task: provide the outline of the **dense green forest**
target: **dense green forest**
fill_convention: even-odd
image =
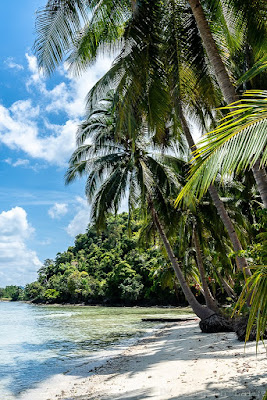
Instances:
[[[74,245],[62,253],[58,253],[55,260],[47,259],[38,272],[38,280],[28,284],[23,288],[16,286],[8,286],[0,291],[0,297],[13,300],[28,300],[37,303],[73,303],[119,305],[183,305],[187,304],[183,293],[166,254],[161,246],[155,233],[149,235],[144,227],[144,222],[140,217],[140,212],[135,212],[129,227],[129,214],[109,215],[107,221],[105,229],[101,232],[97,231],[94,225],[90,225],[85,234],[80,234],[76,237]],[[221,260],[212,245],[209,247],[210,253],[206,252],[203,258],[205,268],[208,273],[207,280],[213,295],[221,304],[232,304],[240,292],[243,279],[242,274],[230,274],[230,263],[228,267],[228,276],[220,262],[224,262],[225,268],[227,259]],[[201,280],[197,265],[198,260],[196,250],[195,243],[191,243],[191,247],[186,257],[182,257],[185,244],[183,239],[176,234],[176,244],[175,248],[176,256],[183,264],[183,269],[188,283],[201,303],[205,302]],[[255,262],[262,262],[262,257],[266,251],[263,246],[257,244],[250,252],[250,257],[253,257]],[[211,257],[217,262],[217,269],[212,266]],[[235,279],[235,285],[231,284]]]
[[[18,296],[15,286],[1,290],[1,297],[8,297],[14,300],[29,300],[40,303],[74,303],[97,304],[95,303],[124,305],[139,304],[157,304],[161,305],[172,304],[185,304],[184,296],[174,279],[174,276],[166,258],[157,246],[141,250],[139,243],[139,231],[142,223],[136,219],[131,223],[131,232],[129,232],[127,212],[115,217],[111,215],[108,219],[106,230],[99,235],[93,226],[89,227],[86,233],[77,236],[73,247],[69,247],[66,252],[58,253],[55,260],[46,259],[42,268],[38,272],[38,280],[25,286],[24,292],[20,288]]]

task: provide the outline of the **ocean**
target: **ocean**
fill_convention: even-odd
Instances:
[[[190,309],[166,308],[120,307],[80,306],[34,305],[21,302],[0,302],[0,400],[10,400],[19,399],[21,395],[59,374],[67,374],[73,371],[83,363],[88,363],[88,368],[93,367],[102,360],[118,353],[133,341],[155,328],[155,323],[140,321],[144,317],[152,316],[165,317],[174,317],[180,314],[190,313]]]

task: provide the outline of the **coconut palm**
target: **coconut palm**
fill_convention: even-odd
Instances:
[[[194,143],[186,119],[183,114],[183,108],[189,108],[204,123],[206,114],[212,116],[211,110],[216,104],[218,96],[217,90],[213,90],[214,84],[205,64],[204,60],[204,53],[194,19],[189,9],[173,1],[169,1],[163,6],[161,2],[152,2],[142,1],[138,6],[138,11],[129,23],[122,38],[123,44],[123,49],[110,71],[102,78],[90,93],[90,107],[105,92],[107,85],[115,85],[119,81],[116,91],[123,95],[123,101],[120,107],[120,125],[128,125],[128,121],[123,119],[123,115],[127,116],[137,107],[142,107],[146,115],[150,128],[156,132],[157,138],[164,142],[167,130],[166,126],[170,119],[176,133],[180,121],[190,147],[194,149]],[[75,49],[70,56],[70,60],[79,69],[85,67],[92,59],[90,47],[92,40],[92,31],[87,29],[82,39],[77,41]],[[233,225],[215,188],[211,186],[209,190],[211,196],[224,223],[233,244],[234,251],[240,252],[242,247]],[[236,260],[238,267],[249,275],[245,258],[237,256]],[[98,9],[97,7],[92,21],[98,20]],[[39,53],[39,57],[43,63],[46,57]],[[57,62],[56,57],[50,56],[53,62]],[[42,39],[43,30],[39,30]],[[88,42],[85,47],[86,37]]]
[[[211,132],[199,143],[199,147],[195,152],[195,156],[191,173],[191,177],[183,190],[179,195],[178,200],[186,193],[191,193],[200,198],[214,181],[219,173],[222,178],[251,168],[258,163],[265,173],[264,168],[267,164],[267,137],[266,133],[267,121],[267,91],[247,91],[241,100],[223,108],[230,111],[215,130]],[[264,207],[267,208],[267,187],[262,186],[261,191]]]
[[[111,2],[107,0],[47,0],[46,5],[37,11],[36,25],[37,37],[34,44],[34,50],[37,56],[39,65],[42,70],[48,74],[52,73],[59,64],[63,61],[65,56],[72,50],[75,43],[79,42],[82,53],[82,58],[86,55],[86,60],[94,61],[102,46],[106,44],[109,49],[113,46],[117,46],[116,41],[121,38],[125,22],[128,19],[131,12],[131,2],[128,0],[123,0]]]
[[[183,111],[186,106],[203,122],[207,113],[211,116],[210,104],[216,104],[216,94],[210,90],[207,97],[207,88],[213,88],[211,77],[205,71],[205,65],[201,70],[202,79],[199,79],[195,72],[199,63],[195,65],[191,62],[189,67],[188,53],[193,52],[182,34],[177,37],[173,37],[172,30],[164,27],[171,28],[175,23],[175,17],[172,25],[164,20],[162,26],[158,26],[158,17],[154,20],[148,16],[139,21],[137,16],[134,26],[128,29],[123,50],[109,72],[104,75],[90,92],[90,106],[102,95],[107,85],[115,85],[119,81],[116,91],[123,95],[123,101],[120,107],[120,121],[123,121],[123,115],[129,115],[129,109],[142,108],[149,123],[150,128],[155,130],[156,134],[161,141],[165,140],[164,136],[167,130],[166,125],[174,127],[177,133],[177,125],[181,124],[188,143],[193,150],[195,145]],[[239,252],[243,250],[232,222],[227,213],[223,203],[220,199],[214,186],[210,186],[209,191],[211,196],[224,223],[233,244],[234,251]],[[187,28],[190,32],[190,37],[194,43],[197,36],[195,32],[196,28],[192,22],[185,19]],[[238,256],[236,261],[238,266],[241,270],[245,269],[247,275],[249,275],[246,260]],[[167,15],[180,15],[181,10],[171,10],[172,1],[170,3]],[[154,43],[151,39],[151,32],[157,32],[156,39]],[[186,41],[187,48],[183,48],[180,43]],[[135,38],[136,25],[138,29],[138,37]],[[138,17],[144,17],[145,10]],[[189,84],[195,82],[194,88]],[[129,124],[126,119],[125,125]],[[142,73],[145,69],[146,74]],[[150,23],[146,24],[148,19]]]
[[[118,137],[114,136],[114,129],[118,116],[112,105],[106,103],[100,112],[96,110],[82,125],[78,133],[78,140],[79,146],[70,159],[70,164],[66,176],[66,182],[69,183],[81,175],[87,175],[86,190],[87,197],[92,206],[91,215],[97,226],[103,227],[107,213],[117,211],[123,198],[128,194],[128,199],[130,214],[134,207],[138,204],[144,212],[148,209],[168,256],[186,298],[194,311],[204,322],[203,329],[207,329],[210,323],[215,324],[215,319],[217,325],[215,329],[230,329],[225,320],[217,315],[209,308],[201,305],[196,299],[187,283],[171,246],[158,211],[159,207],[165,209],[164,219],[168,213],[168,198],[173,196],[179,185],[179,180],[170,165],[178,169],[179,161],[172,156],[161,154],[157,155],[152,153],[150,145],[145,141],[146,137],[140,127],[128,135],[127,131]],[[89,138],[92,144],[84,144]]]
[[[38,27],[39,35],[35,48],[41,65],[51,71],[62,58],[64,52],[74,49],[71,53],[69,61],[77,64],[80,69],[85,66],[94,59],[95,55],[105,47],[109,49],[120,39],[123,45],[127,37],[130,41],[140,37],[140,22],[145,21],[148,34],[146,39],[150,44],[150,50],[156,50],[156,54],[151,51],[150,60],[156,60],[157,50],[163,46],[162,40],[157,33],[159,17],[164,21],[160,15],[171,16],[168,26],[176,29],[168,31],[173,32],[174,44],[177,45],[181,35],[177,36],[180,31],[177,27],[179,22],[187,15],[191,16],[190,11],[182,2],[169,1],[166,8],[168,12],[162,13],[163,8],[161,2],[149,2],[144,0],[133,6],[128,2],[111,2],[104,1],[100,3],[96,1],[86,2],[73,2],[49,1],[44,11],[40,14]],[[166,130],[166,119],[161,117],[165,113],[159,113],[157,105],[165,105],[166,93],[167,86],[158,85],[159,78],[154,85],[150,87],[150,94],[148,104],[150,109],[149,120],[151,126],[157,117],[158,124],[155,132],[159,135]],[[228,231],[232,239],[234,250],[238,251],[242,249],[232,224],[225,211],[215,190],[211,186],[210,191],[217,205],[220,214],[224,220]],[[83,32],[75,18],[80,15],[85,17],[88,3],[93,16],[88,22],[83,17],[85,23]],[[137,85],[129,98],[128,105],[133,108],[133,100],[137,105],[136,89],[142,90],[142,85]],[[177,61],[181,60],[181,55],[192,54],[190,51],[176,52],[174,46],[168,54],[173,54]],[[190,25],[184,26],[184,31],[198,38],[194,29],[194,22],[191,18]],[[152,70],[155,75],[161,78],[162,66],[157,60]],[[173,91],[177,98],[176,105],[176,114],[180,104],[180,96],[176,96],[181,86],[173,84]],[[198,68],[204,57],[202,50],[202,57],[191,58],[191,69],[195,62]],[[246,261],[239,256],[237,262],[242,269],[246,267]],[[60,35],[60,26],[62,19],[66,18],[67,24]],[[174,75],[179,82],[179,75],[177,75],[177,68],[173,68]],[[122,89],[127,79],[127,74],[124,81],[120,80]],[[116,77],[116,67],[110,72]],[[119,23],[114,19],[114,15],[118,15]],[[125,47],[126,57],[130,48]],[[152,101],[158,97],[161,101]],[[146,64],[142,70],[146,72]],[[128,57],[129,64],[132,59]],[[195,41],[187,41],[191,44]],[[188,24],[188,19],[184,18]],[[105,31],[110,33],[105,35]],[[132,14],[134,18],[130,19]],[[161,123],[162,129],[159,129]],[[138,45],[140,46],[140,39]]]
[[[263,340],[266,336],[267,316],[267,266],[263,265],[256,268],[254,274],[248,278],[237,303],[235,309],[243,310],[242,309],[249,299],[250,305],[250,311],[247,325],[245,333],[245,341],[251,340],[250,339],[253,328],[256,329],[256,340],[258,345],[259,340]]]
[[[221,90],[225,99],[228,104],[232,104],[238,100],[234,85],[232,83],[213,36],[207,19],[202,6],[205,1],[195,0],[188,0],[197,23],[200,34],[210,62]],[[236,15],[240,25],[243,20],[243,25],[242,29],[246,31],[251,43],[258,47],[259,43],[263,47],[259,50],[264,53],[264,48],[266,51],[267,43],[266,38],[267,28],[266,19],[261,17],[267,12],[266,2],[256,0],[247,2],[247,1],[242,2],[233,0],[229,0],[228,2],[234,11],[239,11]],[[260,168],[260,160],[254,160],[255,162],[252,168],[255,179],[257,183],[260,194],[266,208],[267,204],[266,192],[267,194],[267,176],[264,169]],[[222,0],[220,3],[225,4]]]

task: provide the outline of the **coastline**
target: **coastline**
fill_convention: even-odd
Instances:
[[[45,382],[39,387],[24,394],[18,399],[25,400],[98,400],[143,400],[148,399],[153,400],[216,399],[214,398],[237,400],[245,399],[250,400],[262,400],[267,385],[266,372],[267,368],[266,351],[260,343],[257,356],[255,343],[248,343],[244,349],[244,344],[238,341],[234,333],[202,334],[198,326],[196,318],[193,322],[187,322],[173,323],[157,326],[140,339],[135,339],[117,354],[98,361],[95,366],[86,361],[78,368],[63,375],[56,376]]]

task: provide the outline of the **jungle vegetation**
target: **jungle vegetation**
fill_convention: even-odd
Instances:
[[[175,280],[167,260],[156,245],[152,245],[145,249],[140,249],[139,238],[139,233],[142,223],[137,217],[136,213],[131,225],[131,234],[129,234],[128,219],[128,213],[123,213],[116,216],[111,215],[107,218],[106,229],[99,234],[94,226],[89,226],[86,233],[77,236],[73,246],[68,248],[65,252],[57,254],[55,260],[45,260],[43,267],[38,271],[38,281],[26,285],[24,292],[24,299],[39,303],[73,303],[119,305],[170,305],[186,304],[184,297]]]
[[[267,202],[266,91],[267,50],[266,0],[174,0],[160,1],[138,0],[49,0],[37,17],[37,35],[34,48],[40,68],[50,75],[60,63],[66,61],[73,73],[82,73],[102,53],[116,56],[111,68],[88,93],[85,119],[77,132],[77,148],[71,157],[66,177],[67,184],[81,175],[87,175],[86,195],[92,206],[92,220],[98,230],[104,231],[109,213],[117,213],[124,196],[129,198],[129,227],[135,209],[139,208],[143,232],[149,240],[153,232],[167,256],[187,300],[201,320],[201,330],[208,331],[228,329],[229,323],[220,309],[220,304],[207,280],[211,269],[230,296],[235,298],[237,283],[244,287],[240,302],[250,308],[250,328],[255,322],[260,336],[265,330],[267,305],[266,278],[266,212]],[[197,276],[200,280],[205,299],[205,305],[199,303],[189,283]],[[195,143],[192,133],[192,124],[202,133],[209,132],[201,142]],[[197,273],[188,267],[192,247],[196,257]]]

